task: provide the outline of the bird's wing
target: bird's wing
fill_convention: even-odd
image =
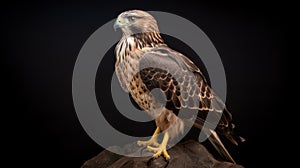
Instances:
[[[221,115],[225,105],[212,91],[198,67],[189,59],[183,55],[167,47],[161,47],[153,48],[151,51],[147,52],[141,57],[139,69],[140,75],[143,82],[148,89],[151,90],[155,88],[160,88],[165,94],[167,99],[166,108],[173,110],[182,108],[196,109],[200,111],[197,117],[197,122],[204,124],[207,114],[210,113],[216,118],[215,121],[220,126],[228,126],[231,120],[231,114],[227,111],[225,115]]]

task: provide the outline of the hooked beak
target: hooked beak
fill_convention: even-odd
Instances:
[[[123,19],[119,17],[118,17],[114,24],[114,26],[113,26],[115,31],[119,28],[123,27],[125,24],[123,23]]]

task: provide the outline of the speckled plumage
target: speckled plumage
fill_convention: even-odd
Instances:
[[[182,108],[194,109],[198,110],[195,126],[202,127],[208,113],[212,113],[216,118],[220,119],[217,126],[217,131],[229,138],[233,143],[237,143],[239,138],[232,133],[233,125],[231,122],[232,118],[224,103],[214,93],[209,86],[205,78],[198,67],[189,59],[180,53],[168,47],[164,42],[159,32],[156,21],[152,16],[145,12],[136,10],[121,13],[120,17],[126,18],[130,21],[129,17],[137,17],[130,26],[124,26],[123,31],[123,35],[115,49],[116,58],[117,58],[115,66],[117,76],[124,91],[128,92],[141,109],[147,112],[155,118],[156,124],[161,130],[166,130],[170,125],[174,123],[174,127],[168,130],[171,138],[175,137],[183,131],[184,122],[173,113]],[[150,92],[156,88],[160,88],[166,97],[166,106],[164,107],[162,103],[155,98]]]

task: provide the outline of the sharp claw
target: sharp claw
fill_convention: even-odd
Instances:
[[[168,160],[170,159],[170,157],[166,150],[164,150],[162,151],[165,159]]]
[[[147,146],[147,150],[151,151],[156,152],[153,156],[154,159],[155,157],[155,159],[162,155],[163,155],[166,160],[168,161],[170,158],[169,154],[167,153],[166,149],[156,148],[150,147],[152,146]]]
[[[165,133],[165,135],[161,144],[158,143],[156,137],[154,137],[147,141],[137,141],[137,144],[140,146],[147,146],[146,150],[151,151],[149,152],[154,152],[153,159],[155,159],[162,155],[166,159],[164,160],[169,161],[170,157],[166,150],[167,140],[168,142],[169,137],[168,133]],[[157,146],[155,147],[153,147],[149,145]]]
[[[154,153],[153,158],[157,159],[160,155],[156,154],[155,155]]]
[[[167,168],[169,164],[170,160],[166,160],[166,166],[165,164],[164,168]]]

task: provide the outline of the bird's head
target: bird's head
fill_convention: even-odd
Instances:
[[[151,32],[159,32],[159,31],[156,20],[155,20],[153,16],[148,13],[144,11],[138,10],[128,10],[130,11],[126,11],[120,14],[115,22],[114,27],[115,30],[119,28],[120,28],[125,35],[131,35],[140,33]]]

